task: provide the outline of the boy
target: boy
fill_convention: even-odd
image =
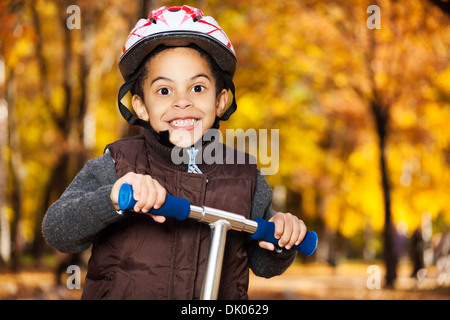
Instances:
[[[82,299],[199,299],[210,235],[208,226],[191,220],[179,221],[149,214],[149,209],[163,206],[166,194],[186,198],[194,205],[203,205],[241,214],[250,219],[261,217],[275,222],[275,235],[279,240],[279,249],[272,244],[262,241],[258,243],[242,232],[228,231],[218,299],[247,299],[249,266],[256,275],[267,277],[281,274],[293,262],[296,252],[285,250],[301,242],[307,231],[304,223],[291,214],[275,213],[271,210],[271,189],[247,154],[245,163],[236,164],[228,158],[230,149],[214,139],[204,139],[209,129],[217,129],[221,120],[227,120],[236,108],[232,78],[237,64],[232,45],[224,32],[211,17],[205,17],[200,10],[188,6],[157,9],[152,12],[148,20],[141,19],[128,37],[119,65],[126,82],[119,91],[119,108],[127,122],[145,127],[142,135],[117,141],[107,146],[105,154],[88,162],[58,201],[50,207],[43,221],[43,234],[49,244],[63,252],[79,252],[93,245]],[[120,212],[118,205],[119,188],[125,183],[132,185],[137,202],[132,212]],[[223,152],[223,161],[205,163],[197,151],[212,147]],[[174,147],[187,151],[189,162],[178,164],[173,161]],[[137,119],[120,101],[130,89],[132,93],[132,105]],[[229,88],[233,94],[233,101],[226,111]],[[240,153],[233,149],[234,161]]]

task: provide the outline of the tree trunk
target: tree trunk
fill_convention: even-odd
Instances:
[[[384,255],[386,270],[386,279],[385,287],[393,287],[396,278],[397,260],[395,249],[395,233],[391,215],[391,186],[388,175],[388,171],[386,155],[386,136],[389,117],[389,106],[383,106],[375,101],[373,101],[371,107],[375,119],[377,135],[379,139],[380,160],[380,167],[382,182],[382,186],[384,201],[385,222],[383,238],[384,236]]]
[[[7,113],[8,129],[7,141],[9,149],[7,160],[7,166],[8,178],[11,190],[8,196],[14,215],[11,225],[11,247],[12,263],[11,267],[14,272],[19,272],[21,268],[21,260],[24,244],[23,235],[21,231],[22,209],[22,193],[23,175],[22,160],[20,150],[20,139],[18,131],[16,108],[15,102],[16,100],[16,81],[14,75],[14,71],[10,70],[7,77],[6,88]]]
[[[7,153],[9,131],[8,118],[8,104],[6,97],[5,79],[2,79],[0,74],[0,88],[2,89],[0,92],[0,263],[5,265],[9,262],[11,255],[11,247],[10,226],[7,217],[7,200],[8,168],[6,159]],[[4,64],[3,56],[0,56],[0,64]]]
[[[70,152],[72,147],[69,143],[69,137],[74,124],[79,117],[74,117],[71,111],[72,105],[73,86],[70,75],[72,71],[71,67],[73,59],[72,42],[73,40],[71,32],[66,26],[66,21],[64,15],[59,22],[63,32],[62,44],[63,50],[62,87],[64,91],[65,98],[62,103],[62,112],[58,114],[55,107],[51,102],[51,95],[48,64],[43,52],[43,36],[41,27],[39,14],[34,6],[32,9],[34,26],[37,37],[36,46],[36,55],[38,60],[44,100],[47,108],[60,133],[61,137],[66,143],[57,161],[44,190],[44,199],[36,213],[34,240],[32,250],[36,266],[40,266],[40,261],[45,245],[41,230],[41,224],[48,207],[54,199],[60,196],[67,186],[69,161]],[[58,3],[60,12],[64,12],[64,7],[62,3]]]

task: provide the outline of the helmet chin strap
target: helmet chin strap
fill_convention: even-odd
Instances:
[[[224,74],[224,77],[226,88],[230,90],[232,94],[233,97],[231,105],[229,107],[220,118],[216,119],[216,123],[219,120],[224,121],[228,120],[231,115],[236,111],[237,107],[235,96],[235,87],[231,77],[227,74]]]
[[[159,134],[152,128],[149,122],[145,121],[134,116],[133,114],[121,101],[126,94],[132,89],[134,85],[136,80],[139,76],[143,68],[140,68],[133,76],[133,77],[123,84],[119,90],[118,97],[118,105],[120,113],[127,122],[132,125],[137,125],[142,127],[152,132],[162,144],[173,147],[169,139],[169,132],[168,130],[160,132]]]
[[[128,81],[123,84],[119,90],[118,97],[118,105],[120,113],[127,122],[132,125],[138,125],[142,127],[151,131],[157,138],[162,144],[171,147],[175,146],[170,142],[169,137],[169,132],[168,130],[157,132],[153,129],[149,122],[145,121],[134,116],[133,114],[121,101],[126,94],[133,88],[134,84],[140,73],[142,69],[140,68]],[[221,117],[216,117],[215,121],[212,128],[218,129],[220,125],[220,121],[224,121],[228,120],[231,115],[236,111],[237,107],[235,96],[235,86],[230,76],[226,75],[224,81],[225,79],[226,86],[232,93],[233,98],[232,102],[230,106],[224,113]]]
[[[133,87],[137,78],[138,78],[143,68],[140,68],[131,78],[120,87],[118,95],[118,104],[119,110],[121,114],[126,121],[132,125],[138,125],[147,129],[151,128],[149,122],[143,120],[135,117],[132,113],[121,101],[123,98]]]

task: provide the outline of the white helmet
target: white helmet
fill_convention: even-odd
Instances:
[[[219,67],[233,78],[236,66],[236,56],[231,42],[226,34],[213,17],[208,16],[204,16],[201,10],[185,5],[181,7],[162,7],[151,12],[148,19],[140,19],[129,35],[124,46],[120,59],[119,66],[121,72],[126,82],[132,76],[146,56],[154,50],[158,45],[162,44],[166,46],[187,46],[194,43],[207,52],[215,60]]]
[[[184,5],[185,6],[166,7],[164,6],[150,13],[148,19],[140,19],[129,35],[123,48],[119,63],[119,68],[125,81],[119,91],[118,101],[121,114],[130,124],[136,124],[151,129],[149,123],[133,116],[129,109],[122,104],[121,100],[133,86],[140,72],[140,66],[144,59],[149,54],[159,45],[163,45],[171,47],[186,46],[195,44],[208,53],[225,73],[224,81],[233,94],[233,100],[230,106],[218,120],[227,120],[236,109],[235,90],[232,79],[236,69],[236,55],[228,36],[218,24],[215,19],[209,16],[204,16],[203,12],[199,9]]]

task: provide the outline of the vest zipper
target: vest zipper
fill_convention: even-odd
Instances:
[[[209,182],[209,178],[207,177],[205,181],[205,189],[203,198],[202,203],[204,206],[205,204],[206,194],[208,187]]]

